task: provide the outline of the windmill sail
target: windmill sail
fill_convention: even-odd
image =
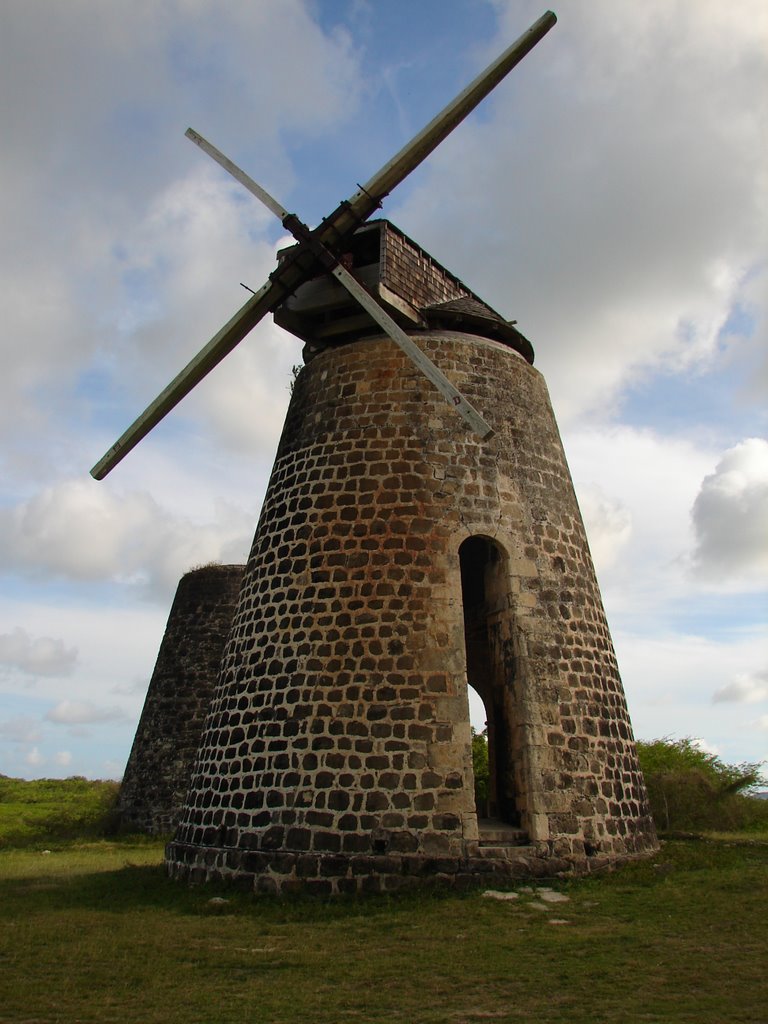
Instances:
[[[131,425],[89,472],[97,481],[102,479],[255,327],[258,322],[282,300],[288,290],[279,283],[269,280],[258,292],[254,294],[211,340],[187,365]]]
[[[556,23],[556,16],[549,10],[488,67],[364,185],[322,222],[314,235],[319,242],[338,252],[345,239],[378,208],[382,199],[429,155],[440,143],[524,57]],[[267,282],[231,319],[191,361],[133,423],[90,471],[94,479],[103,479],[141,439],[175,407],[256,325],[270,311],[315,270],[317,261],[307,249],[300,249],[291,259],[283,261]]]
[[[214,146],[192,129],[188,129],[187,136],[270,209],[295,236],[299,242],[315,253],[321,262],[328,265],[330,272],[403,351],[465,420],[473,431],[484,441],[492,436],[494,431],[467,399],[462,395],[435,364],[397,324],[357,279],[340,263],[329,249],[317,240],[316,235],[294,215],[287,213],[278,201]]]

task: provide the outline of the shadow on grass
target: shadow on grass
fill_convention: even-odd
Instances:
[[[359,917],[369,919],[379,913],[390,916],[422,907],[425,911],[446,901],[472,898],[482,887],[461,894],[444,886],[400,894],[375,894],[355,896],[321,897],[303,894],[280,896],[258,895],[224,883],[209,883],[193,887],[167,878],[163,865],[128,865],[117,869],[67,874],[61,864],[49,872],[38,872],[32,877],[0,879],[0,916],[12,917],[19,913],[68,911],[76,909],[118,914],[150,909],[172,914],[215,917],[244,915],[264,917],[275,923],[317,923]],[[227,902],[211,902],[220,899]]]
[[[25,877],[0,879],[0,916],[80,909],[119,914],[148,909],[179,915],[210,916],[255,915],[277,923],[314,923],[384,914],[388,917],[422,908],[425,912],[445,902],[471,900],[486,887],[483,883],[464,892],[438,887],[398,894],[327,897],[292,895],[279,897],[259,895],[219,882],[192,887],[167,878],[163,864],[140,865],[130,864],[130,849],[126,849],[126,865],[112,870],[67,871],[67,850],[56,851],[57,862]],[[764,871],[768,858],[768,841],[697,838],[665,841],[655,857],[621,865],[614,869],[588,876],[530,880],[528,884],[556,887],[576,896],[599,888],[604,896],[632,889],[641,890],[674,883],[685,888],[702,884],[702,873],[717,872],[720,886],[741,887],[753,870]],[[527,884],[523,878],[505,887],[512,888]],[[224,903],[210,902],[216,898],[224,899]]]

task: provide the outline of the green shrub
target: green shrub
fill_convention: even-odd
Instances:
[[[46,844],[65,839],[103,836],[113,828],[115,823],[115,810],[120,784],[112,781],[90,780],[78,776],[62,779],[21,780],[0,775],[0,848]]]
[[[488,809],[489,789],[489,760],[487,736],[487,729],[478,734],[472,727],[472,752],[476,809],[479,817],[487,817],[489,813]]]
[[[636,744],[648,792],[652,813],[658,829],[663,832],[700,830],[735,831],[746,829],[765,829],[768,825],[768,803],[749,794],[762,780],[759,763],[726,764],[716,755],[702,750],[692,738],[677,740],[666,738]]]

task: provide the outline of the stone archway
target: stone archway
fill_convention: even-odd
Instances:
[[[518,785],[520,752],[515,749],[519,732],[519,717],[515,692],[516,661],[515,656],[507,553],[500,545],[486,536],[476,535],[466,539],[459,548],[468,683],[478,694],[484,704],[487,727],[489,774],[487,807],[481,809],[492,819],[516,826],[520,826],[521,796]]]

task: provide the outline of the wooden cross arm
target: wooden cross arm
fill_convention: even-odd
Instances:
[[[557,17],[552,11],[547,11],[479,75],[394,156],[345,202],[324,221],[323,241],[331,242],[336,232],[343,236],[369,217],[381,204],[381,200],[408,176],[477,106],[538,43],[556,25]]]
[[[399,326],[379,303],[351,273],[342,266],[335,254],[322,241],[322,225],[313,231],[294,214],[288,213],[278,201],[214,146],[190,128],[185,134],[223,168],[231,174],[276,215],[300,244],[294,256],[300,263],[304,255],[314,260],[334,276],[412,361],[481,439],[486,440],[495,432],[480,414],[408,335]]]
[[[213,369],[228,355],[267,314],[272,311],[301,283],[311,274],[316,262],[309,252],[281,262],[264,285],[253,295],[179,373],[109,449],[90,471],[94,479],[101,480]]]

